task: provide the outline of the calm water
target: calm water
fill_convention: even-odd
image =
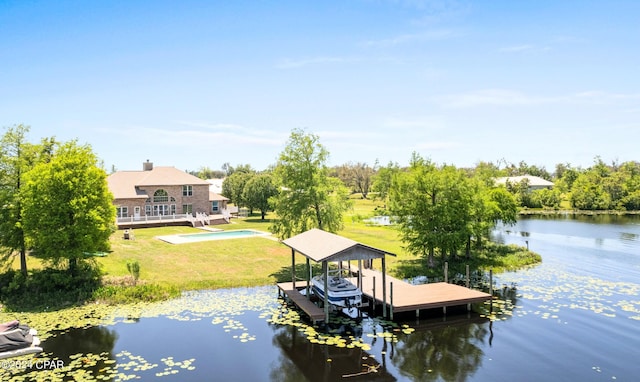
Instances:
[[[71,331],[46,340],[43,345],[45,351],[69,363],[80,354],[102,354],[103,359],[84,370],[94,375],[106,377],[111,369],[111,380],[125,379],[125,375],[137,375],[143,380],[188,381],[328,381],[336,380],[423,381],[536,381],[547,380],[568,381],[636,381],[640,372],[639,356],[640,337],[640,218],[584,218],[576,219],[525,218],[513,227],[502,227],[494,232],[497,241],[526,245],[543,256],[543,264],[534,268],[495,276],[499,299],[496,310],[505,312],[492,321],[476,313],[468,314],[464,311],[443,318],[439,311],[417,321],[409,315],[396,329],[383,320],[365,318],[361,320],[344,317],[331,324],[326,337],[321,336],[281,305],[274,287],[197,292],[185,295],[182,299],[162,304],[134,320],[120,319],[109,325]],[[344,340],[337,346],[337,338]],[[356,374],[376,370],[365,375]]]

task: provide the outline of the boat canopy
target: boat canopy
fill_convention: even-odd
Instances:
[[[335,261],[364,260],[383,258],[387,255],[395,256],[397,255],[375,248],[371,247],[350,239],[328,232],[315,228],[285,240],[282,242],[287,246],[306,257],[316,262]]]

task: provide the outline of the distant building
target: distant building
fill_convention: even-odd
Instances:
[[[524,179],[528,181],[528,186],[530,191],[542,189],[551,189],[555,184],[540,177],[528,175],[523,176],[503,177],[496,179],[496,184],[501,185],[505,185],[508,183],[514,185],[521,183]]]
[[[227,198],[217,193],[210,191],[210,183],[173,167],[154,167],[152,163],[148,161],[143,164],[143,171],[118,171],[106,177],[109,187],[114,196],[114,204],[117,210],[117,221],[119,228],[141,226],[190,224],[194,226],[222,222],[228,222],[229,216],[227,209]]]

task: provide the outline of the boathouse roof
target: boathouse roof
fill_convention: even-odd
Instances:
[[[284,244],[306,257],[316,262],[358,260],[381,258],[387,255],[396,255],[386,251],[365,245],[356,241],[328,232],[315,228],[292,237],[283,241]]]

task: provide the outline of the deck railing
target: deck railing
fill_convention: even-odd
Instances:
[[[172,215],[151,215],[153,216],[146,215],[135,217],[137,216],[133,216],[117,218],[117,223],[120,224],[126,223],[149,222],[157,222],[170,221],[183,220],[192,221],[189,219],[194,217],[190,214],[174,214]]]
[[[201,223],[202,226],[211,224],[212,215],[202,212],[196,212],[195,215],[191,214],[154,215],[129,216],[117,218],[117,224],[140,223],[159,223],[173,221],[186,221],[195,226],[197,223]],[[225,221],[229,222],[231,215],[227,209],[221,209],[219,214],[215,214],[213,217],[221,215]]]

